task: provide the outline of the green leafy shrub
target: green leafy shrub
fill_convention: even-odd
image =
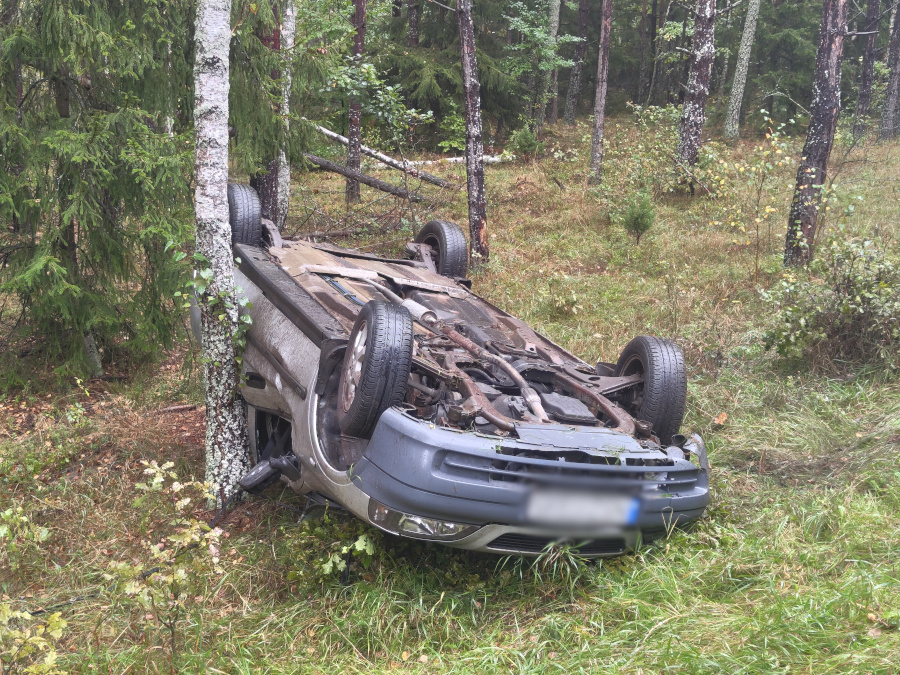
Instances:
[[[63,674],[57,665],[59,655],[56,649],[56,644],[62,637],[67,624],[59,612],[53,613],[41,620],[37,619],[27,612],[13,610],[8,603],[0,603],[0,672],[12,674],[17,673],[42,674],[46,675]]]
[[[634,237],[636,245],[640,245],[640,240],[643,235],[651,229],[655,222],[656,212],[651,200],[648,195],[639,195],[632,200],[627,209],[620,219],[620,223],[627,233]]]
[[[776,326],[765,334],[765,346],[784,356],[808,358],[814,360],[840,360],[858,363],[875,362],[896,368],[900,339],[900,261],[889,257],[871,242],[848,241],[844,242],[832,241],[812,264],[808,278],[787,272],[779,287],[763,295],[777,307]]]

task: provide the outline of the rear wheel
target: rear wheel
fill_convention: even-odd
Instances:
[[[459,225],[450,221],[435,220],[427,222],[415,238],[415,242],[429,245],[432,249],[435,265],[438,273],[448,277],[465,278],[467,274],[468,256],[468,248],[465,236]]]
[[[374,300],[367,303],[360,311],[350,336],[343,363],[338,390],[337,408],[341,431],[346,435],[366,438],[370,436],[380,416],[386,409],[403,401],[411,368],[413,335],[412,320],[407,309],[384,301]]]
[[[651,336],[638,336],[626,345],[617,362],[616,376],[643,375],[642,384],[630,390],[630,398],[623,401],[630,414],[637,419],[649,422],[662,443],[668,444],[674,434],[678,433],[685,413],[687,390],[687,380],[683,354],[674,342]]]
[[[227,194],[229,209],[229,217],[232,235],[232,245],[245,244],[253,246],[260,246],[262,239],[261,208],[259,197],[256,191],[248,185],[229,183],[227,189]]]

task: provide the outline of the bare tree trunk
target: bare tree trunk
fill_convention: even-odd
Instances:
[[[695,15],[693,43],[690,72],[681,119],[679,144],[676,153],[676,164],[683,167],[690,167],[696,163],[702,143],[702,131],[706,118],[706,105],[709,93],[710,76],[715,53],[714,42],[714,32],[716,13],[715,0],[698,0]]]
[[[738,53],[735,74],[732,86],[728,109],[725,122],[724,134],[726,138],[734,139],[739,136],[739,127],[742,104],[749,68],[750,61],[760,9],[760,0],[750,0],[748,7],[741,41]]]
[[[648,16],[647,15],[647,0],[642,0],[640,27],[640,48],[639,71],[635,101],[639,101],[643,100],[645,91],[647,72],[647,40],[648,36],[647,25]]]
[[[420,0],[407,0],[408,12],[408,47],[415,47],[419,45],[419,29],[420,7]]]
[[[574,125],[577,107],[578,106],[587,40],[586,42],[589,11],[589,0],[579,0],[578,11],[578,36],[580,40],[575,47],[574,64],[571,72],[564,116],[564,120],[567,124]]]
[[[480,262],[487,262],[489,258],[489,246],[487,234],[486,202],[484,176],[482,125],[480,106],[480,87],[478,77],[471,0],[457,0],[457,8],[465,105],[466,141],[466,163],[468,208],[470,231],[470,248],[473,256],[477,256]]]
[[[550,89],[549,110],[547,120],[549,125],[555,125],[558,120],[558,70],[554,68],[552,71],[550,81]],[[549,9],[549,27],[551,36],[555,42],[557,41],[560,21],[560,12],[561,0],[550,0]]]
[[[361,165],[361,103],[352,97],[349,102],[348,139],[347,169],[359,172]],[[354,13],[352,22],[356,32],[354,38],[353,52],[355,66],[360,66],[365,43],[366,19],[367,0],[354,0]],[[346,201],[348,205],[360,202],[360,189],[359,182],[349,177],[346,182]]]
[[[888,61],[889,75],[879,135],[881,140],[889,140],[894,138],[896,131],[896,121],[898,102],[900,95],[900,21],[894,21],[890,37]]]
[[[195,182],[196,250],[209,260],[211,274],[201,269],[198,277],[208,282],[205,291],[199,294],[202,319],[203,368],[206,386],[206,480],[215,486],[217,499],[228,498],[250,466],[242,401],[238,393],[238,373],[234,338],[238,325],[238,307],[235,295],[227,193],[228,169],[228,115],[230,23],[231,0],[199,0],[195,28],[196,49],[194,74],[195,90]]]
[[[600,184],[602,180],[602,165],[604,150],[605,107],[607,90],[612,7],[612,0],[602,0],[598,55],[598,61],[597,82],[594,107],[594,120],[590,161],[590,172],[588,180],[589,184],[594,185]]]
[[[279,211],[279,178],[280,164],[277,156],[266,162],[266,171],[259,173],[250,176],[250,184],[256,191],[260,198],[262,216],[278,224],[283,218]],[[281,45],[281,28],[277,14],[277,8],[273,7],[276,12],[276,25],[271,33],[264,33],[259,36],[261,42],[272,51],[279,52]],[[276,69],[271,72],[271,79],[278,80],[282,74]]]
[[[855,138],[860,138],[866,133],[874,79],[874,70],[877,52],[878,29],[880,17],[880,0],[868,0],[865,32],[871,33],[865,36],[865,41],[857,104],[854,120],[853,134]]]
[[[816,231],[818,208],[826,180],[828,161],[832,147],[840,109],[840,83],[844,40],[848,13],[848,0],[825,0],[819,37],[809,126],[797,174],[795,190],[790,210],[784,257],[784,265],[796,265],[806,262],[811,258]]]
[[[281,32],[281,46],[286,56],[285,63],[285,68],[282,79],[282,115],[285,120],[285,133],[289,130],[290,95],[292,84],[292,68],[293,50],[295,42],[296,20],[296,8],[293,0],[284,0],[283,17]],[[277,183],[277,203],[275,225],[280,230],[284,229],[289,208],[290,198],[291,173],[290,167],[284,147],[279,150],[278,162]]]

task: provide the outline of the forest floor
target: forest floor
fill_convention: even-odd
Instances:
[[[352,673],[396,670],[410,673],[576,672],[896,673],[900,651],[900,380],[891,372],[819,359],[810,364],[784,360],[764,349],[762,337],[772,321],[773,305],[760,292],[782,280],[781,252],[795,166],[755,149],[764,139],[749,139],[732,148],[714,144],[718,157],[702,181],[723,186],[716,197],[665,193],[656,177],[665,155],[627,118],[609,123],[605,189],[584,189],[589,128],[550,131],[543,159],[487,166],[491,258],[473,274],[473,289],[587,360],[613,361],[630,338],[643,332],[673,338],[683,346],[689,366],[689,406],[684,428],[701,433],[709,444],[714,502],[701,523],[634,554],[587,564],[558,554],[539,561],[508,559],[393,539],[340,514],[298,522],[304,499],[277,492],[239,504],[221,523],[222,539],[208,551],[205,544],[187,556],[197,561],[153,596],[110,579],[151,567],[162,550],[149,548],[179,526],[163,494],[141,491],[146,461],[171,462],[180,482],[203,475],[204,422],[196,356],[187,344],[120,381],[75,383],[61,393],[49,376],[0,397],[0,602],[31,611],[49,607],[66,625],[50,620],[59,668],[69,672]],[[389,197],[344,216],[342,179],[326,174],[297,172],[289,227],[304,232],[367,227],[363,235],[334,242],[394,253],[429,216],[466,222],[464,193],[421,187],[430,201],[412,211]],[[899,147],[883,146],[834,151],[841,168],[824,235],[876,237],[885,248],[898,249]],[[638,244],[618,225],[618,215],[638,188],[653,195],[657,222]],[[741,178],[756,160],[772,165],[760,194]],[[427,169],[464,185],[462,165],[435,165]],[[345,546],[366,546],[341,575]],[[208,521],[215,514],[198,508],[194,516]]]

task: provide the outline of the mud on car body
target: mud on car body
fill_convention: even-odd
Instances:
[[[702,439],[679,434],[686,401],[686,374],[681,350],[670,341],[648,336],[635,337],[615,363],[589,365],[469,290],[466,237],[456,224],[431,220],[407,247],[407,259],[390,259],[324,244],[282,240],[268,223],[260,221],[258,198],[247,186],[229,186],[237,281],[251,302],[252,319],[242,366],[254,468],[241,481],[246,490],[258,491],[280,480],[299,492],[324,495],[372,525],[393,534],[482,551],[536,555],[552,542],[567,542],[588,557],[616,555],[700,518],[709,502],[708,464]]]

